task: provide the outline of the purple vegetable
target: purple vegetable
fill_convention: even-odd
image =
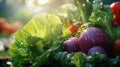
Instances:
[[[97,46],[90,48],[90,50],[88,51],[88,55],[90,55],[96,53],[96,52],[101,53],[107,55],[107,53],[103,48],[99,46]]]
[[[74,52],[78,51],[78,46],[77,48],[78,44],[78,38],[77,37],[73,37],[65,41],[64,42],[63,44],[64,50],[70,53],[70,52]]]
[[[78,45],[82,52],[83,52],[87,54],[89,49],[95,46],[100,46],[105,49],[105,50],[109,48],[110,44],[109,46],[109,42],[110,42],[107,36],[101,29],[93,27],[89,28],[87,28],[87,29],[83,31],[79,38],[79,45]]]

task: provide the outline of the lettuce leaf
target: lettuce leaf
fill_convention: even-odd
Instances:
[[[57,62],[62,66],[60,67],[75,67],[75,65],[71,62],[72,54],[73,53],[69,54],[68,52],[59,52],[55,54],[54,57],[54,58],[56,61]]]
[[[26,38],[25,37],[29,35],[30,36],[37,36],[49,42],[50,42],[55,39],[55,38],[61,34],[62,34],[62,27],[61,26],[62,24],[58,16],[54,15],[55,14],[51,14],[45,15],[47,14],[42,14],[42,15],[35,17],[28,22],[23,28],[22,31],[18,32],[17,32],[15,36],[16,36],[16,40],[22,41],[20,40],[24,41],[22,40]]]
[[[79,52],[75,53],[75,54],[72,58],[71,62],[74,64],[75,64],[76,67],[83,67],[83,66],[87,59],[87,57],[84,53]]]
[[[28,22],[23,28],[23,29],[17,32],[16,32],[15,36],[15,40],[16,40],[12,45],[10,50],[11,52],[12,60],[13,64],[17,67],[19,67],[27,63],[28,63],[31,64],[29,63],[35,64],[31,66],[41,65],[46,61],[47,61],[47,58],[48,60],[50,56],[52,51],[55,52],[55,50],[59,49],[60,45],[61,45],[63,40],[62,35],[62,25],[61,21],[58,16],[57,16],[53,14],[42,14],[40,15],[35,17]],[[59,44],[59,48],[58,46]],[[41,62],[42,64],[40,64]]]

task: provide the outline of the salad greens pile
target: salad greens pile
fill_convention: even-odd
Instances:
[[[67,6],[67,9],[64,7],[59,8],[58,10],[52,11],[48,14],[41,14],[33,18],[24,26],[22,30],[16,32],[15,35],[15,41],[12,45],[10,50],[12,58],[12,62],[15,67],[23,67],[27,65],[29,65],[33,67],[48,67],[46,66],[53,67],[108,67],[115,67],[120,66],[120,56],[112,57],[113,58],[108,57],[105,55],[100,53],[96,53],[89,56],[81,52],[77,52],[69,53],[63,50],[63,42],[68,39],[67,38],[71,37],[71,32],[67,29],[68,30],[63,30],[67,27],[66,23],[68,20],[72,22],[73,23],[77,23],[80,21],[84,23],[89,22],[93,22],[89,24],[88,23],[87,27],[98,27],[105,31],[108,35],[111,40],[112,41],[113,41],[117,38],[120,38],[120,27],[114,28],[112,27],[111,23],[113,16],[112,12],[110,11],[109,7],[107,7],[102,4],[102,0],[94,0],[94,2],[93,3],[88,1],[89,0],[75,0],[75,2],[77,1],[76,5],[74,5],[72,6],[76,9],[75,10],[69,9],[71,8]],[[84,29],[81,27],[80,27],[77,33],[76,32],[77,36],[81,36],[80,35]],[[67,16],[61,17],[61,16],[63,14]],[[73,19],[76,19],[76,22],[73,21]],[[63,10],[66,9],[65,11]],[[82,21],[81,19],[82,17]]]
[[[50,14],[46,15],[41,15],[36,17],[31,20],[24,26],[22,30],[17,32],[15,35],[15,40],[16,38],[15,44],[14,42],[11,48],[11,53],[13,61],[16,61],[12,63],[14,64],[14,65],[18,67],[19,66],[21,65],[29,62],[30,63],[32,62],[33,63],[33,67],[37,65],[42,65],[42,63],[46,62],[46,61],[49,57],[52,51],[59,49],[60,45],[62,42],[63,41],[62,36],[62,24],[58,16],[57,16],[53,14]]]

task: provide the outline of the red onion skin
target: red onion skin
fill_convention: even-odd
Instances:
[[[101,29],[93,27],[89,28],[88,28],[81,33],[83,34],[80,35],[78,43],[80,43],[78,45],[82,52],[87,54],[89,49],[95,46],[100,46],[106,50],[109,50],[110,44],[109,38],[107,37],[106,33],[104,33]]]

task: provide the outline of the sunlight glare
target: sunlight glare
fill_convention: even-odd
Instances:
[[[42,5],[48,3],[48,0],[38,0],[38,3]]]

